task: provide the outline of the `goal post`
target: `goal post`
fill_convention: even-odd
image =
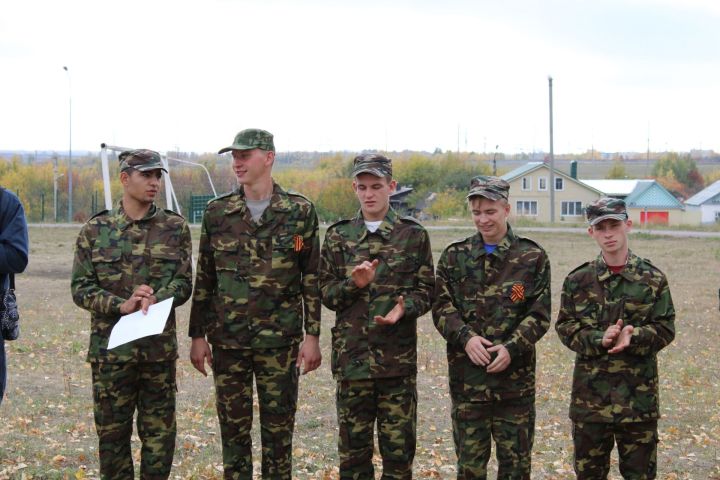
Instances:
[[[171,178],[169,161],[185,164],[202,168],[205,172],[210,186],[214,196],[218,196],[209,172],[205,166],[199,163],[187,161],[161,154],[161,160],[167,173],[163,172],[163,177],[165,184],[166,204],[168,208],[182,215],[180,204],[174,190]],[[108,158],[108,151],[119,152],[127,151],[132,149],[103,143],[102,142],[100,154],[103,182],[105,209],[112,209],[111,183],[110,178]]]

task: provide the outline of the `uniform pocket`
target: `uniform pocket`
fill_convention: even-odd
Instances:
[[[271,265],[273,270],[282,269],[291,269],[295,267],[297,263],[297,257],[299,252],[302,248],[302,237],[298,235],[285,235],[283,236],[274,236],[272,239],[272,254]]]
[[[241,265],[240,256],[240,243],[239,239],[229,236],[212,237],[211,243],[217,277],[218,287],[218,296],[224,299],[230,299],[237,298],[241,296],[237,290],[239,283],[247,282],[247,269],[246,265]]]
[[[169,282],[177,271],[181,260],[181,251],[165,246],[165,248],[151,250],[151,262],[149,270],[149,276],[153,278],[160,279],[166,278]]]
[[[106,288],[111,285],[115,285],[121,281],[122,273],[122,250],[118,247],[103,247],[95,249],[91,252],[91,260],[100,284],[102,287]]]

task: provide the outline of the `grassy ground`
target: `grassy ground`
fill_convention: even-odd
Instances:
[[[97,441],[93,423],[89,368],[84,359],[88,338],[89,314],[75,307],[68,293],[75,229],[31,228],[31,264],[17,280],[22,317],[22,338],[8,344],[9,387],[0,410],[0,478],[98,478]],[[662,411],[658,460],[661,479],[720,479],[720,384],[717,359],[720,352],[718,293],[720,282],[720,239],[678,239],[640,235],[631,239],[631,247],[642,256],[647,256],[668,275],[677,311],[677,338],[660,356]],[[536,439],[533,454],[533,479],[573,479],[570,425],[567,415],[573,358],[552,330],[538,343],[538,374]],[[189,304],[179,308],[180,359],[178,366],[178,437],[172,478],[221,478],[220,442],[211,381],[194,371],[187,359],[189,342],[186,336]],[[417,478],[454,478],[454,454],[450,425],[444,344],[427,314],[419,323],[419,400],[418,445],[415,470]],[[337,479],[336,428],[333,381],[329,371],[329,329],[334,320],[330,311],[323,311],[322,349],[327,362],[317,371],[302,378],[294,448],[295,478]],[[547,249],[553,265],[553,306],[556,313],[562,279],[573,268],[598,252],[591,240],[585,235],[543,233],[530,235]],[[432,231],[435,259],[450,240],[468,235],[467,231]],[[255,459],[259,459],[259,440],[255,437]],[[139,457],[139,443],[135,437],[133,447]],[[612,478],[620,478],[614,466]]]

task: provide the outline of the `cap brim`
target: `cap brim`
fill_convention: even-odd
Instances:
[[[482,190],[484,191],[471,191],[466,197],[468,200],[474,197],[483,197],[493,201],[497,201],[501,199],[505,199],[505,197],[499,194],[489,192]]]
[[[237,150],[241,151],[246,150],[250,150],[258,148],[259,147],[238,144],[234,144],[232,145],[224,148],[218,151],[218,154],[222,154],[233,150]]]
[[[361,174],[366,173],[370,174],[377,177],[383,178],[383,177],[387,176],[387,174],[378,169],[366,168],[365,169],[361,169],[353,172],[353,177],[356,177]]]
[[[131,167],[129,168],[133,168],[138,171],[144,172],[154,170],[161,170],[165,172],[165,173],[169,173],[167,169],[161,166],[140,166],[138,167]]]
[[[616,220],[623,221],[627,220],[628,216],[625,214],[606,214],[608,215],[603,215],[594,219],[590,222],[590,226],[593,226],[605,220]]]

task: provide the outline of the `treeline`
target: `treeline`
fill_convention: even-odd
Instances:
[[[388,155],[393,159],[394,177],[401,187],[412,187],[413,191],[406,200],[410,207],[421,204],[426,215],[442,219],[464,215],[467,209],[465,197],[470,178],[480,174],[491,174],[493,170],[493,156],[485,154],[444,152],[438,151],[433,153],[413,152],[395,152]],[[278,162],[272,175],[284,187],[303,193],[315,203],[321,220],[329,222],[354,215],[358,208],[357,200],[351,188],[351,175],[354,153],[321,154],[310,151],[306,156],[294,155],[292,161]],[[66,161],[30,162],[15,156],[11,158],[0,157],[0,185],[18,194],[25,207],[29,222],[56,222],[53,182],[57,182],[57,222],[68,222],[68,167]],[[208,170],[170,161],[171,179],[183,215],[191,219],[191,195],[213,195],[209,176],[218,195],[230,191],[237,185],[228,159],[210,153],[191,157]],[[671,152],[661,155],[653,164],[652,176],[679,198],[686,199],[720,177],[720,170],[715,170],[703,177],[691,155]],[[72,175],[73,189],[72,222],[83,222],[104,208],[103,184],[99,157],[85,156],[73,159]],[[116,201],[121,195],[116,155],[111,153],[109,161],[112,197]],[[617,158],[607,172],[605,178],[627,178],[623,159]],[[513,168],[504,162],[504,168],[497,169],[499,175]],[[159,201],[164,206],[165,193],[163,188]],[[499,153],[498,164],[507,158]]]
[[[424,212],[439,218],[463,214],[465,210],[465,195],[470,178],[475,175],[492,173],[492,160],[482,154],[445,152],[427,153],[400,152],[388,155],[393,158],[394,176],[401,186],[414,188],[407,202],[412,205],[434,193],[433,202],[428,205]],[[278,164],[272,176],[283,186],[303,193],[315,203],[321,220],[332,221],[352,215],[358,210],[357,200],[351,187],[351,177],[353,153],[325,154],[313,162],[308,157],[290,167]],[[25,207],[29,222],[55,222],[55,197],[57,202],[57,222],[68,222],[68,162],[27,162],[16,156],[8,159],[0,157],[0,185],[18,194]],[[83,222],[105,207],[100,159],[91,157],[73,158],[72,177],[73,190],[72,221]],[[202,168],[171,162],[171,180],[183,214],[189,217],[192,195],[213,195],[208,175]],[[217,194],[228,192],[235,187],[235,178],[228,158],[208,155],[197,159],[206,167]],[[116,158],[112,154],[109,162],[112,197],[115,202],[120,198],[121,192]],[[164,206],[164,186],[159,201]],[[53,182],[57,182],[57,195],[54,194]]]
[[[714,170],[704,177],[700,172],[696,163],[690,154],[681,154],[674,152],[669,152],[662,155],[654,162],[651,177],[655,179],[677,198],[685,200],[720,178],[720,170]],[[611,179],[624,179],[628,177],[624,161],[617,158],[607,173],[606,178]]]

